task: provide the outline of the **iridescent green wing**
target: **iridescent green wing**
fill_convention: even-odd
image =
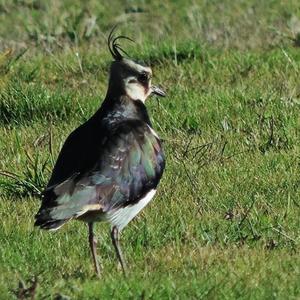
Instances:
[[[104,176],[110,179],[112,187],[116,190],[111,197],[107,197],[101,201],[105,210],[108,210],[115,207],[127,205],[136,202],[150,190],[156,187],[161,177],[164,167],[164,156],[159,139],[154,135],[147,124],[140,122],[127,122],[120,125],[111,138],[107,142],[105,150],[97,167],[95,176]],[[96,184],[101,193],[101,189],[103,188],[103,184]]]
[[[88,211],[95,210],[105,212],[115,208],[124,206],[135,203],[149,191],[155,189],[162,175],[164,167],[164,156],[159,139],[154,135],[148,125],[139,121],[127,122],[121,124],[117,127],[108,135],[96,161],[92,169],[82,174],[75,174],[60,184],[53,187],[46,191],[45,197],[48,197],[44,203],[50,203],[50,205],[44,205],[38,213],[36,225],[47,228],[55,227],[56,224],[81,215]]]

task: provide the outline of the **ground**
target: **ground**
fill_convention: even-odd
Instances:
[[[298,1],[228,1],[111,1],[105,5],[100,1],[65,1],[1,0],[0,5],[0,199],[0,299],[8,299],[34,296],[40,299],[300,299],[300,257],[299,253],[300,217],[300,142],[300,13]],[[153,126],[162,139],[167,159],[167,168],[154,201],[123,231],[121,243],[130,269],[128,278],[124,279],[117,266],[107,224],[97,224],[98,250],[103,268],[102,279],[95,278],[87,240],[87,225],[73,221],[54,234],[33,228],[34,216],[40,206],[39,194],[45,185],[62,144],[69,133],[93,114],[105,96],[110,57],[106,44],[108,33],[115,24],[119,24],[117,32],[131,36],[137,43],[121,42],[130,56],[151,65],[154,71],[153,82],[162,85],[168,91],[165,99],[150,99],[147,103]]]

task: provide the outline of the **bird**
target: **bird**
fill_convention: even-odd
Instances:
[[[100,276],[103,268],[99,265],[96,248],[97,242],[94,232],[94,224],[101,221],[109,223],[111,227],[110,235],[117,259],[125,276],[127,272],[126,263],[120,247],[120,234],[127,224],[153,199],[165,168],[165,157],[161,140],[153,128],[145,103],[151,95],[166,97],[165,93],[160,86],[152,85],[152,71],[150,67],[129,57],[120,44],[121,40],[134,40],[124,35],[115,35],[115,27],[110,31],[107,41],[108,49],[112,56],[113,60],[110,65],[107,93],[100,107],[91,118],[74,130],[67,138],[59,154],[48,183],[41,196],[41,205],[35,217],[34,225],[46,230],[57,230],[70,220],[78,220],[87,223],[88,229],[88,240],[95,272]]]

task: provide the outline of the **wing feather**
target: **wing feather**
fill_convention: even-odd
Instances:
[[[36,217],[36,224],[44,228],[53,228],[57,223],[60,227],[62,221],[66,221],[83,215],[88,211],[99,210],[99,213],[104,213],[116,208],[135,203],[150,190],[156,187],[161,177],[164,167],[164,157],[159,139],[151,131],[148,125],[140,121],[132,122],[122,123],[106,136],[105,141],[90,169],[83,172],[76,172],[62,182],[48,188],[45,192],[43,203],[41,208]]]

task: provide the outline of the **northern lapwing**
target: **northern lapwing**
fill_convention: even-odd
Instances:
[[[154,196],[165,167],[165,160],[160,139],[153,129],[149,117],[145,104],[146,99],[151,95],[165,96],[164,92],[158,87],[151,84],[152,74],[151,68],[123,56],[125,52],[117,41],[130,38],[122,35],[114,37],[114,28],[110,33],[108,39],[108,48],[114,60],[111,64],[108,89],[105,99],[96,113],[86,122],[73,131],[66,140],[59,155],[47,187],[42,194],[42,202],[41,207],[35,217],[35,225],[43,229],[52,230],[58,229],[72,218],[88,223],[89,243],[96,273],[100,275],[100,268],[97,260],[96,249],[96,241],[93,230],[94,223],[98,221],[108,221],[111,225],[111,236],[118,260],[125,275],[126,271],[125,262],[119,244],[119,235],[122,229],[145,207]]]

